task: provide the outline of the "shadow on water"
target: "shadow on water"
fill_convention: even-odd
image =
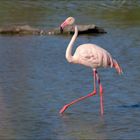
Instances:
[[[140,108],[140,104],[135,104],[131,105],[122,105],[118,107],[124,108],[128,109],[126,108],[131,109],[137,109],[138,108],[139,109]]]

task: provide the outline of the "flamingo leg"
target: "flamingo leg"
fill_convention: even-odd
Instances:
[[[92,92],[85,96],[79,98],[71,102],[70,103],[63,106],[59,113],[61,113],[61,114],[70,106],[80,101],[95,95],[96,93],[96,73],[97,73],[96,69],[93,70],[94,84],[94,88],[93,92]]]
[[[96,77],[99,85],[100,99],[100,106],[101,110],[100,108],[101,112],[101,116],[103,116],[104,112],[103,98],[103,89],[102,85],[100,81],[100,78],[96,70]]]

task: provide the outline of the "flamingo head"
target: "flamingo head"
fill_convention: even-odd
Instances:
[[[72,17],[68,17],[60,26],[60,29],[62,33],[64,28],[65,27],[71,25],[73,25],[75,21],[76,20]]]

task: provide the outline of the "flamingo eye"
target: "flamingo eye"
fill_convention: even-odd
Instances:
[[[70,22],[73,20],[71,19],[67,20]]]

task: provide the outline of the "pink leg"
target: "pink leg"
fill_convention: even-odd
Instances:
[[[62,109],[61,109],[59,113],[61,113],[61,114],[70,106],[80,101],[92,96],[96,94],[96,74],[97,72],[94,68],[93,72],[94,80],[94,88],[93,92],[87,95],[77,99],[73,101],[68,104],[64,105]]]
[[[101,116],[103,116],[104,112],[103,98],[103,90],[102,85],[100,81],[99,75],[98,74],[96,70],[96,77],[99,85],[100,97],[100,104],[101,112]]]

